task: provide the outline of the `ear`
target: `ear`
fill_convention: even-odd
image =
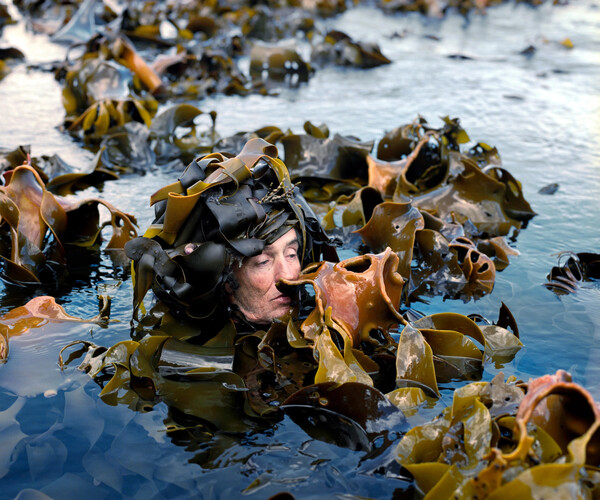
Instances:
[[[233,295],[233,291],[229,283],[225,283],[224,285],[224,289],[228,296],[229,295],[231,298]]]

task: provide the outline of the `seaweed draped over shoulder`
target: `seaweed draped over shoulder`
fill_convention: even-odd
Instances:
[[[258,137],[247,142],[240,153],[233,157],[225,153],[212,153],[192,161],[177,181],[162,188],[152,195],[150,202],[155,208],[155,219],[142,237],[135,238],[125,245],[126,255],[132,259],[134,276],[133,317],[138,320],[138,312],[144,298],[151,286],[157,298],[167,304],[172,311],[192,319],[209,319],[226,306],[222,289],[225,272],[232,262],[232,255],[248,257],[260,254],[265,246],[272,243],[292,228],[296,228],[301,238],[300,259],[303,266],[322,259],[337,260],[336,252],[313,211],[291,181],[289,173],[275,146]]]

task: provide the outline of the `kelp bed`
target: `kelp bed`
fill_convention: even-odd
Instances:
[[[386,132],[360,138],[360,127],[345,134],[306,116],[295,130],[254,108],[243,130],[231,123],[226,110],[257,98],[276,100],[318,84],[319,75],[338,67],[343,80],[394,65],[384,49],[323,26],[352,8],[337,2],[300,5],[193,5],[98,4],[88,1],[80,5],[14,3],[38,31],[61,43],[79,42],[62,60],[32,68],[50,72],[62,90],[64,113],[59,132],[89,153],[89,164],[73,166],[58,155],[17,143],[1,150],[3,184],[0,188],[4,295],[0,342],[2,401],[0,427],[4,444],[0,480],[11,496],[24,495],[123,497],[255,497],[484,498],[599,497],[600,412],[592,368],[584,385],[576,379],[593,361],[597,331],[598,236],[580,249],[562,245],[543,249],[548,264],[542,271],[530,263],[543,252],[521,243],[547,214],[544,198],[561,193],[557,185],[535,179],[533,193],[517,170],[504,166],[505,148],[494,147],[494,127],[474,141],[455,114],[435,120],[421,114],[382,125]],[[141,305],[148,282],[138,266],[134,284],[122,245],[146,230],[145,207],[157,187],[176,181],[186,164],[207,165],[199,159],[209,152],[225,167],[229,184],[259,158],[275,169],[284,191],[296,184],[338,246],[341,263],[315,263],[297,280],[315,297],[299,320],[277,322],[267,331],[244,335],[227,325],[207,336],[170,318],[163,307],[140,307],[143,316],[129,329],[132,305]],[[564,360],[549,354],[536,330],[549,329],[551,350],[564,345],[548,322],[557,305],[574,304],[566,330],[577,328],[578,348]],[[471,4],[417,4],[385,2],[377,6],[389,19],[410,12],[443,19],[479,15]],[[189,177],[169,189],[182,195],[169,223],[151,230],[172,235],[187,217],[185,199],[206,186]],[[18,71],[24,56],[15,47],[3,52],[2,74]],[[174,265],[166,255],[152,265],[169,277]],[[518,274],[534,274],[536,293]],[[31,351],[40,350],[51,363],[37,362]],[[519,58],[532,58],[536,47],[524,48]],[[124,193],[111,200],[111,186],[121,186]],[[229,124],[230,136],[219,133],[220,120]],[[565,36],[558,45],[565,51],[574,47]],[[450,54],[449,60],[471,61],[467,55]],[[240,159],[229,172],[225,157]],[[590,358],[580,369],[581,347]],[[174,274],[184,291],[186,278]],[[133,203],[130,191],[142,185]],[[515,285],[528,293],[510,292]]]

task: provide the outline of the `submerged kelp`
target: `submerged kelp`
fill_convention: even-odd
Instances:
[[[123,403],[139,409],[163,402],[189,416],[214,426],[221,431],[242,431],[252,425],[248,418],[279,419],[289,412],[297,416],[301,404],[305,416],[327,413],[332,419],[349,418],[356,428],[371,435],[364,443],[367,449],[378,434],[408,430],[402,410],[415,412],[420,406],[431,404],[440,396],[438,385],[461,379],[472,380],[480,377],[484,362],[492,361],[496,355],[495,347],[489,348],[486,334],[470,319],[462,315],[443,313],[424,317],[403,329],[398,343],[389,335],[352,345],[352,341],[330,321],[324,320],[312,337],[302,333],[297,322],[275,322],[268,331],[258,331],[250,334],[236,333],[232,327],[202,345],[178,340],[157,330],[138,341],[124,341],[106,349],[83,340],[65,346],[64,351],[81,344],[86,355],[79,367],[97,380],[103,387],[100,396],[109,404]],[[358,417],[357,400],[364,404],[365,391],[374,405],[361,409],[363,417]],[[327,317],[340,318],[340,305],[329,304]],[[65,362],[62,353],[59,361],[62,367],[82,355],[80,351]],[[330,429],[331,436],[342,435],[345,429]],[[340,401],[335,391],[346,393]],[[507,339],[506,344],[516,345],[514,341]],[[401,315],[397,321],[408,323]]]

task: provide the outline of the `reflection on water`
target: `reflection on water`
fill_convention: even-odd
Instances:
[[[495,318],[502,301],[515,315],[525,347],[508,366],[486,366],[483,375],[487,381],[500,371],[525,379],[565,368],[600,400],[600,289],[597,283],[585,283],[575,294],[558,296],[542,286],[560,251],[599,252],[600,142],[600,43],[598,37],[600,9],[589,1],[565,6],[544,5],[534,9],[523,4],[494,7],[486,14],[427,21],[416,15],[394,16],[361,6],[325,23],[349,33],[354,39],[377,42],[392,64],[367,71],[333,68],[319,70],[305,85],[283,91],[279,97],[215,97],[198,104],[202,110],[217,110],[217,129],[223,136],[272,124],[300,132],[303,122],[326,123],[333,133],[358,136],[361,140],[377,140],[387,131],[422,114],[435,127],[439,116],[458,117],[472,139],[497,146],[505,168],[523,183],[524,195],[538,214],[515,239],[520,253],[498,277],[492,294],[469,304],[436,298],[418,308],[425,313],[449,311]],[[371,455],[312,439],[289,416],[264,429],[260,426],[242,434],[229,434],[188,421],[159,402],[150,412],[135,412],[123,405],[109,406],[98,397],[101,388],[71,366],[63,373],[57,366],[58,350],[71,340],[84,339],[107,346],[128,338],[132,288],[126,271],[113,265],[108,254],[97,253],[67,270],[76,278],[70,288],[53,291],[70,314],[89,318],[97,313],[98,296],[109,288],[112,299],[111,318],[121,321],[105,327],[80,325],[46,332],[43,339],[29,333],[12,341],[10,362],[0,368],[0,484],[6,498],[13,498],[22,488],[38,489],[53,498],[79,497],[83,491],[92,498],[137,497],[185,498],[198,491],[206,498],[238,496],[245,488],[250,497],[263,498],[290,489],[301,498],[309,498],[317,490],[380,498],[401,497],[408,486],[389,465],[385,453]],[[21,65],[0,82],[1,148],[30,144],[33,156],[59,154],[72,164],[86,164],[91,156],[57,128],[64,114],[58,85],[51,74]],[[99,194],[121,209],[136,215],[142,228],[152,219],[147,195],[173,178],[161,172],[107,183]],[[3,28],[2,46],[15,46],[25,52],[28,64],[62,59],[65,49],[48,43],[45,37],[32,36],[21,23]],[[3,285],[1,314],[48,290],[14,289]],[[560,187],[554,195],[543,195],[537,190],[555,181]],[[573,41],[573,50],[560,44],[567,36]],[[537,50],[530,56],[520,53],[531,45]],[[386,451],[398,437],[388,436]]]

